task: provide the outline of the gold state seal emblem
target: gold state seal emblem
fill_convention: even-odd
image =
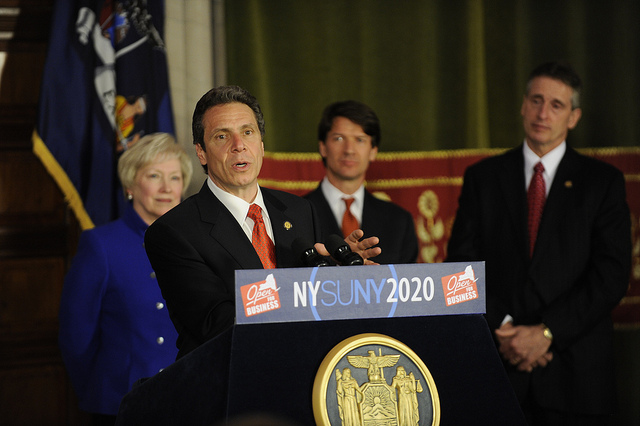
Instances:
[[[388,336],[370,333],[354,336],[341,342],[328,353],[317,372],[313,390],[313,407],[316,424],[326,426],[396,426],[439,425],[440,409],[436,386],[430,373],[424,363],[412,350],[402,343]]]

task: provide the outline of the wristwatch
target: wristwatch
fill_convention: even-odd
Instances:
[[[553,335],[551,331],[547,326],[543,324],[544,327],[543,332],[544,337],[550,340],[551,341],[553,341]]]

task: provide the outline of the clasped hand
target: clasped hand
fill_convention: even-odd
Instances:
[[[499,343],[499,351],[504,359],[513,365],[520,371],[530,372],[537,367],[545,367],[553,358],[553,354],[548,350],[552,342],[543,335],[543,325],[523,326],[525,325],[514,326],[511,322],[507,322],[494,332]]]

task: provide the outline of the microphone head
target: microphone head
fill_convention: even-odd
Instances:
[[[315,249],[314,244],[307,240],[302,237],[297,237],[292,243],[292,249],[294,253],[300,253],[300,258],[304,265],[312,267],[321,266],[329,266],[330,264],[325,257],[321,256]]]
[[[328,236],[326,242],[326,246],[329,252],[342,266],[363,265],[364,261],[360,255],[351,251],[349,246],[341,236],[333,234]]]
[[[337,251],[344,251],[343,246],[350,251],[349,245],[345,242],[343,238],[335,234],[332,234],[327,237],[325,244],[329,252],[333,254]]]

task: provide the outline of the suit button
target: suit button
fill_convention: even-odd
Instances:
[[[157,302],[156,305],[157,310],[160,310],[164,308],[164,304],[161,302]]]
[[[162,345],[164,342],[164,338],[162,337],[158,337],[157,339],[157,343],[160,345]]]
[[[157,273],[153,272],[150,274],[150,278],[154,279],[156,278],[156,274]]]

